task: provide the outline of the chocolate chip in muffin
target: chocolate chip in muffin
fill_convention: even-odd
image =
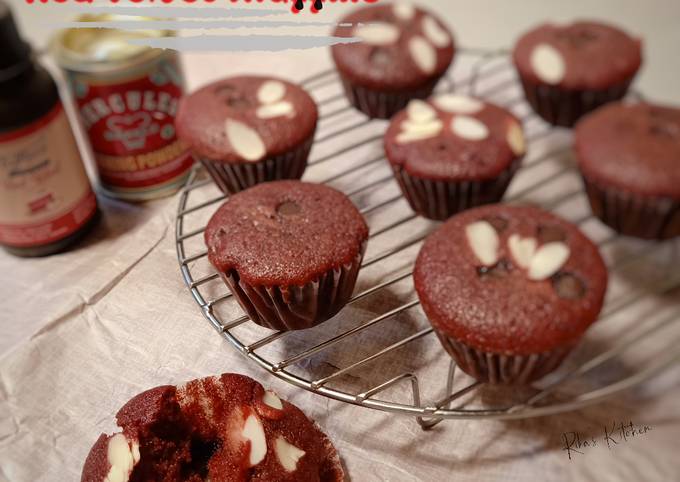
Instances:
[[[559,297],[563,299],[572,300],[582,299],[586,292],[586,286],[580,278],[570,273],[558,273],[552,278],[553,285]]]

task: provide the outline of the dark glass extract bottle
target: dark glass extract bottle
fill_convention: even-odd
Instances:
[[[11,253],[21,256],[44,256],[64,250],[80,239],[96,222],[99,216],[96,198],[87,175],[72,131],[59,96],[58,89],[51,75],[35,60],[30,47],[20,36],[10,10],[4,2],[0,0],[0,244]]]

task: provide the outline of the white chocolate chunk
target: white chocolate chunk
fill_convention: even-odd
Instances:
[[[289,443],[283,438],[279,436],[275,441],[275,452],[280,463],[287,472],[292,472],[296,470],[299,459],[303,457],[306,452]]]
[[[508,245],[511,254],[516,264],[521,268],[528,269],[530,265],[537,248],[537,240],[534,238],[523,238],[516,234],[512,234],[508,240]]]
[[[112,466],[109,471],[109,472],[103,482],[128,482],[130,473],[124,471],[116,466]]]
[[[483,265],[488,267],[496,264],[499,258],[499,249],[500,241],[497,233],[493,226],[486,221],[478,221],[466,226],[466,234],[469,245],[477,258]]]
[[[283,410],[283,405],[280,399],[277,395],[270,391],[265,391],[263,397],[263,402],[267,405],[275,409],[279,410]]]
[[[103,482],[127,482],[133,469],[135,464],[139,461],[139,446],[137,442],[133,442],[133,446],[131,447],[125,435],[119,433],[109,439],[107,449],[107,458],[111,468]],[[134,447],[136,443],[136,450]]]
[[[421,123],[413,122],[409,120],[402,121],[401,126],[402,132],[435,132],[439,133],[443,128],[443,123],[440,119],[436,118],[429,121]]]
[[[551,242],[540,247],[533,257],[530,264],[528,276],[532,280],[538,281],[547,279],[559,271],[569,258],[570,254],[570,250],[568,246],[561,242]]]
[[[558,84],[564,79],[566,71],[566,66],[565,61],[561,53],[551,45],[543,43],[536,46],[531,53],[530,60],[531,67],[539,79],[549,84],[553,85]]]
[[[451,129],[454,134],[464,139],[475,141],[479,141],[485,139],[489,136],[489,131],[485,124],[475,118],[467,116],[455,116],[451,123]]]
[[[107,458],[112,466],[116,466],[124,470],[129,471],[132,469],[134,461],[129,443],[123,434],[115,434],[109,441],[107,449]]]
[[[424,140],[436,137],[439,133],[435,133],[420,131],[422,132],[414,131],[406,131],[399,134],[396,138],[396,142],[399,144],[406,144]]]
[[[135,464],[139,462],[141,458],[140,451],[140,449],[138,441],[133,441],[131,447],[131,451],[133,458],[133,463]]]
[[[434,73],[437,65],[437,53],[433,46],[424,38],[420,36],[414,36],[409,42],[409,52],[414,62],[420,70],[428,74]]]
[[[434,104],[440,109],[450,113],[465,114],[473,114],[481,111],[484,107],[484,103],[477,99],[467,96],[459,94],[444,94],[434,98]]]
[[[451,38],[448,32],[442,28],[434,18],[428,15],[423,18],[422,23],[423,32],[429,41],[437,48],[443,48],[448,46],[451,42]]]
[[[513,121],[510,126],[507,133],[507,140],[513,152],[516,156],[522,156],[526,151],[526,145],[524,135],[522,129],[519,124]]]
[[[388,45],[397,42],[400,35],[400,29],[394,25],[384,22],[377,22],[375,23],[361,25],[356,28],[354,32],[354,36],[361,38],[365,43],[373,45]]]
[[[294,106],[289,102],[285,101],[283,102],[279,102],[272,104],[264,105],[258,108],[256,114],[258,118],[263,119],[269,119],[284,116],[293,116],[295,112]]]
[[[248,161],[258,161],[265,155],[266,151],[264,143],[258,133],[253,129],[241,122],[230,119],[225,120],[225,129],[228,140],[236,153]]]
[[[405,2],[398,2],[393,7],[393,12],[395,16],[401,20],[407,21],[412,19],[415,15],[415,8],[412,4]]]
[[[407,107],[407,112],[409,120],[415,123],[423,123],[428,122],[436,118],[437,114],[435,110],[426,102],[418,99],[415,99],[410,101]]]
[[[263,461],[267,452],[267,447],[264,429],[258,417],[254,415],[250,415],[246,420],[242,432],[242,436],[250,442],[249,464],[251,467],[256,465]]]
[[[282,82],[273,80],[274,81],[267,81],[262,84],[257,93],[258,101],[263,104],[273,104],[282,100],[286,93],[286,86]]]
[[[402,122],[402,131],[396,138],[396,142],[400,144],[408,143],[428,139],[437,136],[443,129],[443,124],[441,120],[435,119],[436,120],[421,124],[413,124],[408,121]]]

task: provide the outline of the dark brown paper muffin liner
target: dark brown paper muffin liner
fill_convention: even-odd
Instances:
[[[247,162],[235,164],[216,161],[205,158],[198,159],[205,167],[221,191],[227,194],[234,194],[260,183],[278,180],[301,178],[307,166],[307,162],[314,138],[314,134],[300,146],[287,153],[256,162]]]
[[[514,162],[496,178],[482,181],[438,181],[425,179],[413,176],[400,166],[392,166],[397,181],[405,197],[415,212],[429,219],[443,221],[459,212],[481,205],[499,202],[503,197],[509,185],[521,162],[521,158]]]
[[[680,236],[680,201],[665,197],[643,196],[618,190],[610,187],[604,187],[585,178],[583,180],[593,214],[604,223],[619,233],[629,236],[652,240],[664,240]]]
[[[313,281],[301,286],[255,286],[243,281],[235,270],[220,274],[243,309],[256,324],[273,330],[286,331],[307,329],[322,323],[337,314],[348,302],[352,294],[361,265],[366,245],[365,242],[359,254],[350,263],[329,271]]]
[[[529,355],[505,355],[477,350],[450,337],[442,332],[434,330],[444,348],[454,360],[459,368],[472,377],[485,383],[515,385],[527,384],[543,377],[557,368],[573,347],[560,348],[549,352]]]
[[[371,118],[388,119],[398,112],[405,108],[412,99],[424,99],[429,98],[441,77],[438,77],[424,86],[414,90],[389,92],[372,90],[353,83],[346,78],[342,78],[343,87],[347,97],[351,105]]]
[[[610,88],[602,90],[569,90],[544,84],[537,84],[520,77],[525,94],[527,100],[535,112],[546,121],[556,126],[571,127],[584,115],[607,103],[622,99],[626,94],[633,79],[632,77],[621,83],[614,85]]]

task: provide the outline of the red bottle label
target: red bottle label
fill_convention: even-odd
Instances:
[[[0,243],[16,247],[31,247],[45,245],[71,235],[86,223],[96,212],[96,199],[87,176],[72,132],[61,103],[41,119],[21,129],[0,135]]]
[[[81,117],[91,143],[103,186],[110,191],[151,191],[174,181],[187,172],[193,162],[187,148],[176,138],[174,121],[183,86],[175,55],[169,55],[137,68],[123,78],[99,77],[95,74],[74,74],[71,78]]]

